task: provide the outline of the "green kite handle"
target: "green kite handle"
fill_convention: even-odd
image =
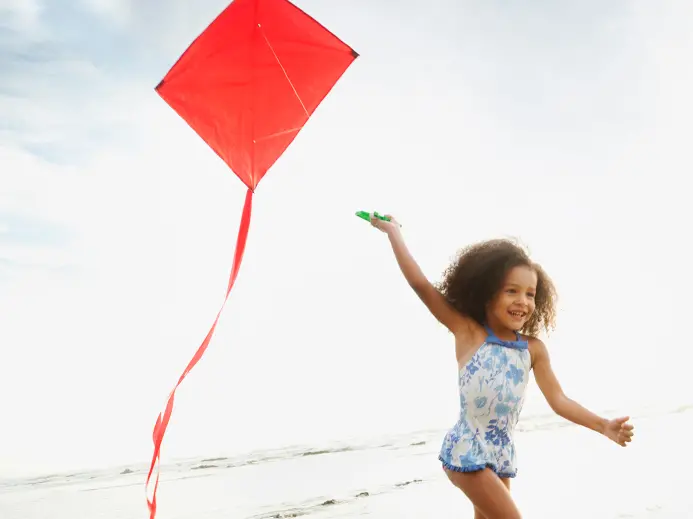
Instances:
[[[392,219],[389,217],[381,215],[377,212],[373,212],[372,214],[364,211],[358,211],[357,213],[356,211],[356,216],[370,222],[372,217],[377,218],[384,221],[389,221]]]

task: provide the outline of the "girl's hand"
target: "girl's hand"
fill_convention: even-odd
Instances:
[[[632,441],[634,426],[628,423],[629,417],[622,417],[607,421],[604,430],[604,434],[605,436],[621,446],[626,447],[628,443]]]
[[[372,217],[370,221],[372,226],[376,228],[389,235],[393,233],[399,231],[400,225],[391,215],[384,215],[391,219],[388,221],[382,220],[378,218]]]

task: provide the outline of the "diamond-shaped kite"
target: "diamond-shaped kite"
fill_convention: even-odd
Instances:
[[[224,301],[209,331],[169,395],[165,411],[159,414],[153,431],[154,451],[146,482],[146,491],[156,470],[156,478],[151,499],[146,495],[151,519],[155,518],[161,444],[173,410],[175,391],[203,355],[208,346],[238,273],[243,256],[250,221],[253,192],[266,173],[287,148],[331,89],[358,56],[356,52],[315,20],[287,0],[234,0],[187,49],[155,89],[158,93],[221,158],[248,188],[243,209],[232,268]]]

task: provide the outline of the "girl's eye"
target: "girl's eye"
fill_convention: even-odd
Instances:
[[[506,292],[509,293],[514,293],[517,291],[514,289],[507,289]]]
[[[528,293],[527,295],[528,297],[533,299],[535,298],[535,294],[531,293]]]

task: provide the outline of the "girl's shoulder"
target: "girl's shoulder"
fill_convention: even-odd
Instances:
[[[528,342],[528,349],[530,354],[531,360],[531,366],[533,367],[538,359],[547,354],[547,349],[545,343],[540,339],[536,337],[528,335],[521,334],[522,339]]]

